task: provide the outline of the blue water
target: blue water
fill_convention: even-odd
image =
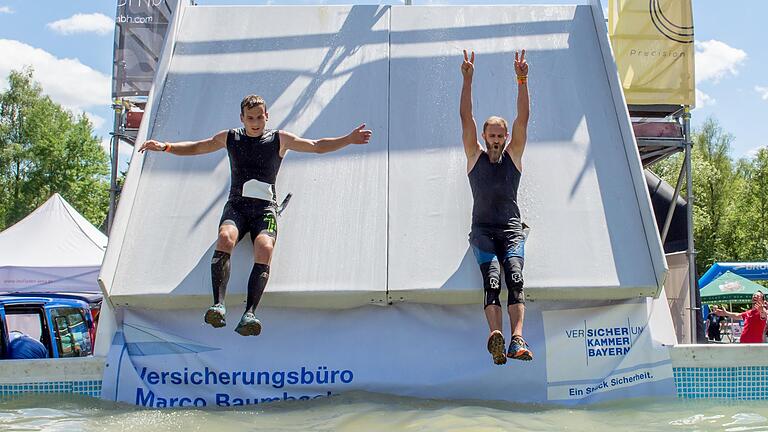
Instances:
[[[105,402],[81,396],[31,395],[0,402],[0,431],[152,431],[209,431],[213,432],[242,431],[494,431],[508,430],[529,431],[552,431],[556,430],[593,432],[606,430],[631,431],[768,431],[768,401],[748,402],[667,399],[659,400],[635,400],[578,408],[570,408],[502,403],[424,400],[358,393],[325,400],[279,403],[252,408],[205,410],[149,410]]]

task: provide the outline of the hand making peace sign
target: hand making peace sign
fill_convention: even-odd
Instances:
[[[528,75],[528,65],[525,59],[525,55],[526,51],[523,49],[521,54],[516,51],[515,54],[515,60],[514,64],[516,75],[519,77],[524,77]],[[466,53],[465,56],[466,59]]]

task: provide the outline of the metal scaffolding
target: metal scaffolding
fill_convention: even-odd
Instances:
[[[686,180],[687,237],[688,285],[690,321],[689,343],[697,343],[700,325],[699,321],[700,299],[698,294],[695,261],[696,254],[694,245],[693,230],[692,154],[692,143],[690,123],[690,107],[677,105],[628,105],[635,132],[637,145],[645,169],[674,154],[683,153],[683,161],[677,180],[672,203],[676,202],[681,192],[683,179]],[[666,239],[676,206],[670,205],[665,218],[665,222],[661,230],[662,245]]]

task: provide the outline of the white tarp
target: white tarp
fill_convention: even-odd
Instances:
[[[99,291],[97,277],[107,244],[107,237],[90,223],[57,193],[23,219],[0,233],[0,292],[80,291]]]
[[[270,7],[182,7],[174,18],[139,137],[174,140],[202,138],[237,124],[240,98],[248,93],[262,94],[268,101],[271,125],[314,138],[342,134],[363,121],[375,131],[372,143],[323,156],[288,154],[277,182],[278,199],[292,191],[294,200],[279,224],[279,237],[269,285],[258,314],[265,327],[260,337],[244,339],[232,331],[241,312],[252,255],[247,239],[236,248],[228,293],[228,328],[214,329],[202,323],[203,307],[210,304],[210,264],[220,212],[227,195],[229,170],[224,152],[187,158],[158,153],[133,157],[100,279],[112,301],[101,320],[99,353],[108,357],[101,397],[150,407],[225,406],[320,397],[356,390],[422,397],[572,403],[675,394],[667,346],[676,342],[665,298],[640,298],[659,294],[666,268],[599,4],[588,6],[399,7],[365,6]],[[482,283],[467,244],[471,207],[458,119],[461,49],[478,51],[474,106],[479,123],[492,113],[514,118],[513,50],[526,47],[531,66],[532,115],[520,194],[524,218],[534,227],[527,248],[525,276],[529,300],[524,333],[537,358],[495,367],[484,347],[488,330],[481,306]]]
[[[310,137],[338,136],[364,121],[375,132],[371,143],[326,155],[288,154],[277,181],[278,197],[293,192],[293,203],[279,223],[279,236],[265,306],[342,307],[402,300],[449,304],[474,303],[481,299],[479,272],[467,245],[471,205],[458,119],[461,49],[476,49],[475,108],[479,124],[491,113],[514,119],[515,93],[512,66],[515,49],[527,48],[531,69],[531,119],[520,193],[523,217],[533,228],[527,247],[525,275],[528,299],[617,299],[659,294],[666,268],[608,41],[600,5],[585,6],[403,7],[355,6],[281,7],[182,7],[174,19],[139,139],[149,136],[162,140],[199,139],[238,125],[239,100],[248,93],[262,94],[269,104],[270,125]],[[210,265],[220,213],[227,196],[229,169],[224,151],[203,156],[183,157],[154,153],[133,158],[100,279],[116,305],[161,308],[202,307],[210,302]],[[252,257],[248,239],[235,250],[229,294],[232,303],[243,300]]]
[[[633,138],[605,35],[605,28],[598,6],[568,6],[400,7],[392,8],[391,55],[389,274],[388,286],[392,298],[437,303],[460,303],[480,299],[480,274],[467,241],[472,207],[458,113],[462,48],[476,51],[473,108],[479,130],[490,115],[502,115],[511,123],[516,113],[515,51],[526,48],[530,71],[531,116],[518,197],[523,218],[532,228],[526,247],[524,279],[528,299],[604,299],[655,295],[664,279],[664,261]]]
[[[153,311],[126,309],[122,325],[112,340],[103,381],[102,398],[149,407],[207,407],[248,405],[287,400],[306,400],[359,390],[415,397],[512,401],[532,403],[582,404],[630,397],[675,396],[672,366],[667,346],[676,343],[665,297],[616,302],[552,304],[538,302],[529,304],[526,313],[526,334],[535,357],[531,363],[511,360],[505,365],[495,366],[485,348],[487,329],[480,305],[401,304],[385,308],[370,306],[337,311],[313,309],[264,309],[259,313],[266,325],[261,337],[245,339],[233,331],[234,322],[222,330],[202,325],[198,310]],[[231,318],[237,318],[243,307],[230,311]]]

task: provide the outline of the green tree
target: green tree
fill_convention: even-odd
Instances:
[[[98,137],[94,136],[92,126],[85,115],[76,116],[55,103],[44,93],[40,85],[33,80],[33,70],[27,69],[21,71],[12,71],[8,77],[9,87],[7,91],[0,93],[0,230],[12,225],[45,201],[57,191],[92,223],[97,226],[101,225],[108,208],[109,192],[108,174],[109,170],[108,155],[100,146]]]
[[[694,240],[697,253],[697,271],[700,275],[714,262],[720,260],[734,259],[733,240],[735,233],[730,231],[734,227],[735,210],[734,189],[741,184],[730,155],[733,136],[723,131],[715,119],[708,118],[700,128],[693,132],[692,137],[694,144],[692,155],[693,191]],[[678,154],[653,166],[653,170],[668,183],[675,185],[683,160],[683,154]],[[686,186],[684,182],[681,194],[686,194]]]
[[[739,195],[734,201],[735,213],[738,219],[739,235],[737,239],[740,253],[739,260],[760,260],[768,256],[768,149],[763,148],[759,150],[753,159],[739,161],[738,170],[743,180]]]

